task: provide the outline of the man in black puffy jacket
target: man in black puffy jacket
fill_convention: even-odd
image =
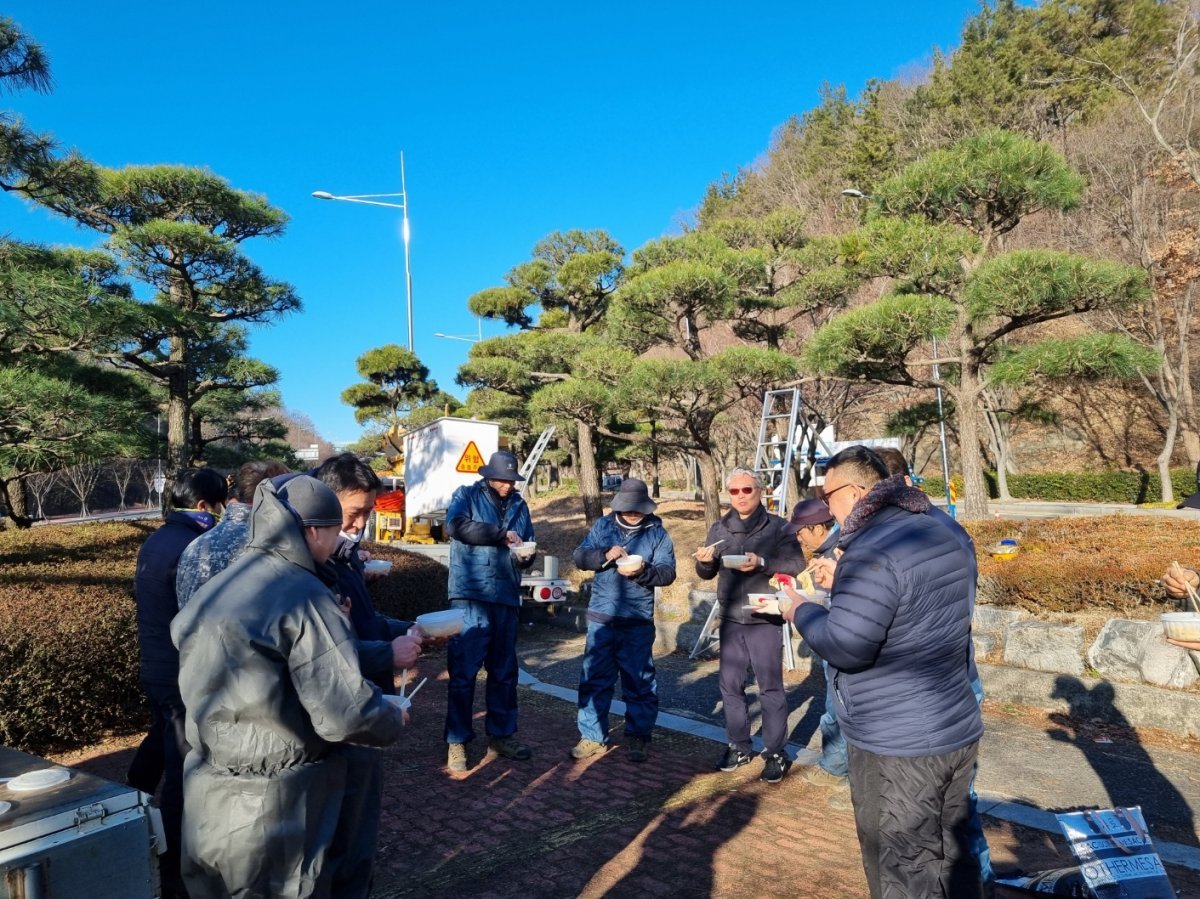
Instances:
[[[812,649],[832,665],[836,713],[849,746],[850,786],[863,859],[871,896],[971,897],[981,895],[981,878],[969,847],[969,790],[983,726],[968,672],[974,561],[952,531],[930,513],[929,499],[898,476],[888,477],[886,465],[868,448],[856,445],[833,456],[826,468],[825,501],[839,523],[840,560],[814,562],[814,579],[831,589],[830,609],[808,601],[785,611]]]
[[[716,767],[729,772],[752,761],[750,722],[745,694],[745,673],[749,664],[757,682],[762,713],[762,735],[765,746],[762,779],[772,784],[781,781],[792,764],[785,750],[787,734],[787,706],[783,683],[781,617],[753,612],[747,607],[749,593],[775,593],[769,582],[774,572],[794,573],[804,566],[803,554],[788,523],[762,507],[762,486],[755,472],[736,468],[726,480],[732,510],[710,527],[704,545],[695,554],[697,575],[707,580],[719,575],[717,591],[720,608],[720,655],[719,678],[729,746]],[[745,561],[732,568],[722,564],[722,557],[745,556]]]

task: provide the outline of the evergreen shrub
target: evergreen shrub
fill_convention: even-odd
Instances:
[[[1158,473],[1121,471],[1085,471],[1081,472],[1044,472],[1012,475],[1008,477],[1009,492],[1014,499],[1027,499],[1054,502],[1099,502],[1139,504],[1156,502],[1161,495]],[[1171,479],[1175,496],[1181,500],[1195,492],[1197,488],[1195,471],[1189,467],[1171,470]],[[925,478],[922,487],[925,493],[935,498],[944,496],[944,480],[939,476],[930,475]],[[995,472],[985,472],[990,498],[995,499],[997,495]],[[952,477],[952,481],[961,496],[962,490],[961,477]]]

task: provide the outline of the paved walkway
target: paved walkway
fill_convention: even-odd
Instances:
[[[417,699],[411,730],[388,755],[384,821],[374,896],[570,897],[574,896],[855,897],[867,895],[851,813],[829,808],[830,791],[808,784],[797,768],[778,786],[759,781],[760,761],[727,775],[712,770],[722,750],[720,730],[688,716],[665,715],[646,764],[631,764],[622,743],[620,718],[614,717],[615,746],[604,755],[576,763],[567,753],[578,737],[569,689],[526,677],[520,692],[520,735],[535,751],[531,762],[512,762],[484,753],[483,736],[471,746],[472,770],[457,776],[446,771],[441,731],[447,682],[436,655],[423,664],[430,679]],[[1052,747],[1079,753],[1070,746],[989,721],[1012,749],[1006,766],[992,780],[1019,779],[1017,784],[980,783],[987,803],[999,817],[984,818],[997,870],[1042,870],[1071,865],[1069,854],[1048,813],[1029,803],[1032,779],[1021,773],[1036,768],[1039,753]],[[1200,896],[1200,857],[1184,836],[1174,860],[1166,858],[1173,884],[1182,896]],[[1066,784],[1089,770],[1086,761],[1055,755],[1048,762]],[[1194,779],[1198,768],[1184,755],[1182,774]],[[1146,776],[1146,770],[1130,766],[1131,784]],[[1068,804],[1046,795],[1053,808]]]

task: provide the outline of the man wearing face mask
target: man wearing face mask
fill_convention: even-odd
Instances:
[[[381,482],[369,466],[349,452],[326,459],[312,474],[335,493],[342,508],[342,523],[337,545],[329,561],[336,578],[336,591],[341,601],[348,604],[362,673],[386,694],[394,694],[394,672],[414,666],[421,652],[421,634],[413,623],[388,617],[375,610],[365,581],[364,565],[359,546]],[[345,793],[336,838],[330,852],[330,862],[334,870],[332,895],[343,897],[365,897],[369,894],[382,802],[382,756],[380,750],[356,746],[347,748],[348,767]]]
[[[186,547],[202,534],[209,531],[223,514],[227,490],[224,478],[213,469],[199,468],[183,470],[176,478],[170,494],[170,509],[162,526],[149,536],[138,554],[134,586],[140,656],[140,678],[151,707],[151,727],[131,762],[127,777],[129,785],[153,796],[161,778],[164,782],[160,802],[167,842],[166,852],[159,859],[165,896],[185,896],[180,880],[180,833],[183,809],[183,763],[188,747],[184,731],[184,708],[179,687],[179,654],[171,640],[169,627],[178,610],[175,586],[179,561]]]

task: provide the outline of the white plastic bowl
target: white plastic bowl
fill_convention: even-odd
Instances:
[[[1200,613],[1192,612],[1174,612],[1161,614],[1160,619],[1163,625],[1166,636],[1172,639],[1186,641],[1200,641]]]
[[[643,564],[643,557],[635,554],[619,558],[616,563],[617,568],[628,571],[639,569]]]
[[[749,556],[744,554],[729,554],[720,557],[721,565],[726,568],[739,568],[744,565],[749,561]]]
[[[757,613],[776,615],[780,614],[779,600],[775,594],[767,593],[750,593],[748,596],[748,603],[747,608]]]
[[[423,635],[434,638],[448,637],[457,634],[462,630],[465,612],[461,609],[447,609],[417,616],[415,622]]]
[[[364,570],[367,572],[384,574],[389,573],[393,566],[391,561],[379,559],[373,559],[364,563]]]
[[[531,557],[535,554],[537,546],[536,541],[527,541],[522,543],[511,546],[512,553],[520,559],[527,559]]]
[[[408,696],[390,695],[385,694],[383,698],[392,705],[403,711],[411,707],[411,700]]]

